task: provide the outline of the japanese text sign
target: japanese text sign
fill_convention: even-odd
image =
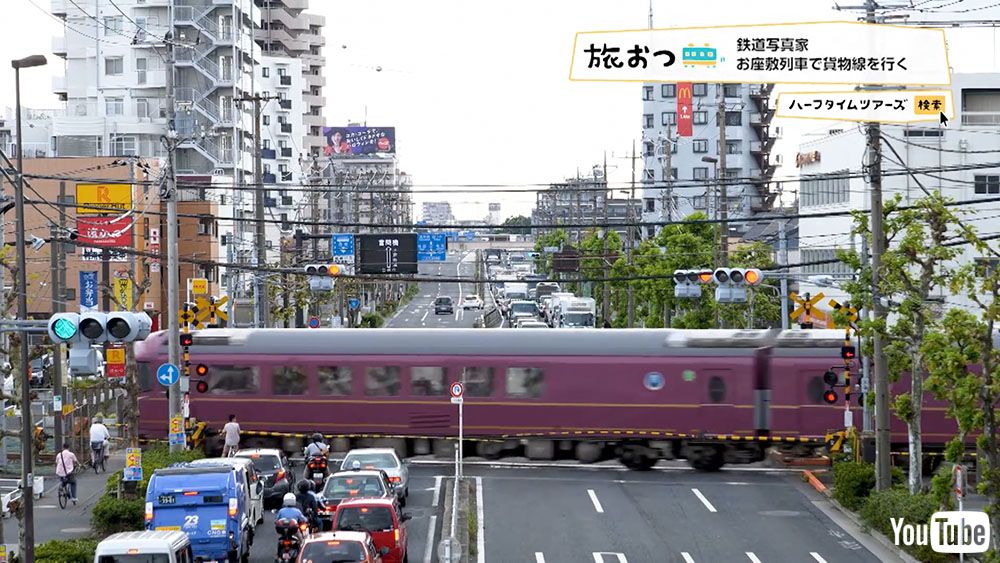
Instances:
[[[133,222],[131,218],[127,217],[106,218],[100,217],[77,217],[77,224],[78,238],[80,243],[97,247],[130,247],[132,243],[132,228]]]
[[[757,83],[924,85],[951,85],[944,30],[851,22],[808,22],[802,23],[751,25],[645,30],[581,32],[576,34],[570,73],[570,80],[603,81]]]
[[[131,210],[133,189],[131,184],[77,184],[76,189],[77,215],[110,214]]]
[[[403,233],[399,234],[372,234],[358,235],[361,247],[361,263],[359,269],[359,273],[417,273],[417,236],[413,233]]]
[[[79,300],[81,312],[85,312],[96,311],[98,302],[98,271],[79,271]]]
[[[131,311],[133,308],[133,284],[131,279],[115,278],[113,281],[114,290],[119,310]]]
[[[323,134],[326,138],[326,145],[323,150],[326,156],[357,155],[381,153],[395,153],[395,127],[388,127],[351,126],[353,127],[324,127]]]
[[[111,378],[118,378],[125,377],[126,373],[125,369],[126,365],[126,352],[124,348],[113,348],[109,347],[106,351],[106,377]]]
[[[950,118],[954,116],[953,96],[951,90],[920,91],[916,90],[902,91],[876,91],[828,92],[779,92],[776,104],[776,117],[820,119],[843,121],[875,121],[889,123],[938,122],[941,113]]]
[[[355,258],[355,242],[353,234],[333,234],[331,241],[331,253],[333,258],[333,262],[339,264],[354,264]]]

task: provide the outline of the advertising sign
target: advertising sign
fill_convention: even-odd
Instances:
[[[142,481],[142,466],[141,468],[142,457],[141,448],[126,448],[126,465],[123,478],[124,481]]]
[[[421,233],[417,235],[417,258],[418,262],[442,262],[446,261],[447,247],[447,239],[443,233]]]
[[[106,349],[106,370],[105,374],[107,378],[118,378],[125,377],[126,356],[126,352],[124,348],[114,348],[110,347]]]
[[[684,82],[805,84],[867,84],[945,86],[951,84],[944,30],[851,22],[807,22],[801,23],[582,32],[575,34],[570,79],[587,81]]]
[[[398,234],[366,234],[357,236],[361,247],[360,253],[361,261],[359,268],[360,273],[374,274],[395,273],[417,273],[417,235],[413,233],[400,233]]]
[[[388,154],[395,153],[395,127],[388,127],[351,126],[353,127],[324,127],[323,133],[326,138],[326,145],[324,149],[325,156],[333,156],[360,155],[381,153]]]
[[[331,254],[333,258],[333,262],[339,264],[355,264],[355,240],[353,234],[333,234],[331,241]]]
[[[114,214],[132,210],[132,196],[133,192],[131,184],[85,184],[77,183],[76,191],[77,215]]]
[[[98,271],[80,271],[79,273],[79,300],[81,312],[89,312],[97,310],[98,298]]]
[[[128,254],[114,249],[106,249],[86,247],[80,247],[80,260],[98,262],[102,260],[103,252],[106,250],[109,254],[109,262],[128,262],[129,260]]]
[[[106,218],[102,217],[77,217],[77,223],[78,239],[80,243],[100,247],[130,247],[132,243],[132,232],[133,220],[129,217]]]
[[[676,101],[677,105],[676,109],[677,129],[677,133],[679,137],[690,137],[693,135],[692,90],[692,82],[681,82],[676,84]]]
[[[114,294],[118,303],[119,310],[131,311],[133,307],[133,284],[131,279],[115,277],[113,281]]]

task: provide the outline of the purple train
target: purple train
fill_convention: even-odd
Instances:
[[[208,367],[205,376],[192,375],[189,415],[220,429],[229,414],[236,414],[245,435],[243,445],[301,451],[303,436],[316,431],[334,437],[337,448],[377,444],[395,446],[402,455],[435,453],[447,455],[457,434],[457,409],[449,400],[450,382],[464,382],[464,431],[471,451],[490,460],[506,455],[524,455],[533,459],[575,458],[586,463],[616,457],[633,469],[649,468],[660,458],[685,459],[695,468],[714,471],[726,463],[750,463],[764,459],[768,447],[805,456],[824,445],[824,435],[843,428],[845,407],[842,388],[838,405],[825,404],[823,373],[839,365],[843,331],[687,330],[656,329],[573,331],[458,329],[217,329],[194,332],[190,371],[200,364]],[[167,333],[160,331],[136,345],[140,387],[141,434],[149,438],[164,438],[169,423],[166,390],[155,381],[156,368],[167,361]],[[924,415],[924,437],[929,442],[945,442],[955,427],[940,404],[929,404]],[[892,441],[905,449],[905,427],[894,419]],[[853,398],[854,425],[860,425],[860,408]],[[194,390],[199,379],[208,385],[205,394]]]

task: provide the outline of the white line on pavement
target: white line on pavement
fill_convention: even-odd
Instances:
[[[438,505],[440,493],[441,484],[442,480],[442,476],[435,476],[435,481],[434,492],[432,502],[432,507],[437,507]]]
[[[545,559],[543,553],[541,552],[535,552],[535,559],[536,563],[545,563]]]
[[[429,313],[429,311],[425,311],[425,312],[421,319],[421,322],[424,322],[426,319]]]
[[[827,563],[825,559],[815,552],[810,552],[810,555],[819,563]]]
[[[588,489],[587,491],[590,498],[591,499],[596,511],[603,514],[604,510],[596,495],[595,491],[592,489]]]
[[[485,563],[485,536],[483,492],[483,486],[482,477],[476,477],[477,499],[477,547],[478,563]]]
[[[756,563],[761,563],[760,559],[752,552],[745,552],[751,562]]]
[[[593,552],[595,563],[604,563],[604,555],[613,555],[617,558],[619,563],[627,563],[627,559],[623,553],[611,552]]]
[[[684,559],[685,563],[694,563],[694,561],[690,554],[686,552],[682,552],[681,554],[683,559]]]
[[[714,513],[718,511],[696,487],[691,489],[695,495],[706,507],[709,511]]]
[[[437,515],[431,515],[429,521],[427,538],[425,547],[424,560],[423,558],[424,563],[432,563],[433,547],[433,543],[436,526]]]

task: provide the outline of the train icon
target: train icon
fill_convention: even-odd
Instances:
[[[702,67],[714,67],[718,61],[717,49],[706,43],[701,47],[696,47],[693,43],[682,49],[682,62],[684,66],[689,68]]]

